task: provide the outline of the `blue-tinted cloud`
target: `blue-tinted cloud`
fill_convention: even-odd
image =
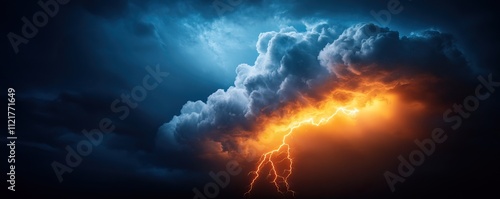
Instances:
[[[466,60],[477,70],[498,71],[499,58],[496,54],[498,31],[493,27],[497,20],[494,2],[479,1],[469,2],[401,1],[404,11],[392,17],[388,27],[375,37],[355,36],[360,27],[352,26],[361,22],[377,22],[369,12],[386,9],[388,2],[339,0],[329,1],[274,1],[268,0],[246,1],[221,15],[212,7],[213,1],[161,1],[155,0],[85,1],[74,0],[61,8],[58,15],[50,20],[28,44],[20,46],[20,53],[15,55],[7,38],[2,39],[2,63],[5,69],[1,76],[8,83],[1,87],[15,87],[18,91],[20,132],[23,136],[22,153],[33,156],[19,156],[26,165],[43,165],[35,168],[25,167],[29,177],[20,178],[44,192],[60,185],[54,185],[57,181],[49,165],[51,161],[64,158],[64,147],[81,138],[81,130],[95,128],[99,119],[113,116],[109,109],[110,103],[142,80],[145,66],[158,64],[171,75],[133,112],[127,121],[116,123],[117,130],[102,147],[67,180],[60,190],[77,190],[115,183],[115,190],[149,189],[148,186],[165,192],[167,181],[154,181],[158,187],[148,185],[152,182],[149,175],[173,174],[180,178],[179,171],[195,175],[205,166],[183,149],[197,147],[196,154],[203,152],[198,140],[203,137],[221,144],[223,151],[235,146],[230,139],[235,132],[223,132],[223,129],[250,128],[254,118],[279,108],[282,103],[300,98],[304,95],[315,97],[314,87],[326,79],[351,73],[349,67],[358,71],[367,70],[366,64],[385,70],[399,68],[398,63],[407,63],[402,67],[417,72],[430,72],[444,76],[457,77],[468,72]],[[21,31],[21,16],[29,17],[40,9],[36,1],[10,1],[4,3],[2,34]],[[97,176],[114,180],[95,182],[95,186],[85,186],[78,181],[91,182],[88,176]],[[120,182],[137,182],[128,186],[119,186]],[[190,192],[192,187],[188,186],[182,191]],[[129,173],[142,175],[125,175]]]
[[[343,30],[335,30],[332,25],[321,23],[310,27],[304,32],[298,31],[292,27],[284,28],[277,32],[260,33],[256,46],[259,53],[254,65],[240,64],[236,70],[237,74],[234,85],[225,90],[219,90],[210,95],[206,101],[187,102],[183,107],[180,114],[160,128],[157,143],[160,148],[168,150],[187,150],[195,148],[203,153],[203,147],[207,140],[220,143],[223,151],[234,150],[236,137],[247,136],[239,133],[238,128],[250,130],[255,118],[271,113],[288,103],[305,98],[316,98],[319,86],[332,79],[347,78],[351,76],[363,76],[382,71],[396,71],[402,76],[426,74],[454,79],[465,76],[470,69],[464,56],[456,47],[451,35],[432,30],[405,36],[400,35],[398,31],[380,27],[373,24],[357,24]],[[377,32],[370,32],[369,29],[377,29]],[[402,77],[394,77],[392,81]],[[214,149],[209,146],[207,150]]]

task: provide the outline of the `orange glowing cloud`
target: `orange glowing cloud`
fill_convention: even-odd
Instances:
[[[257,162],[254,170],[250,172],[251,180],[246,195],[250,195],[254,189],[255,185],[261,181],[268,181],[274,186],[277,192],[283,194],[296,194],[290,184],[290,179],[294,171],[294,145],[297,141],[293,139],[313,133],[340,133],[354,138],[362,135],[367,131],[388,132],[392,129],[403,130],[412,125],[411,119],[412,115],[422,113],[426,107],[425,103],[416,101],[406,101],[402,96],[406,93],[398,91],[398,87],[411,85],[417,87],[430,78],[421,77],[410,80],[406,79],[387,81],[388,73],[382,73],[377,75],[363,76],[355,75],[348,80],[334,82],[335,89],[325,92],[324,97],[320,100],[309,99],[305,98],[296,102],[288,104],[281,109],[268,116],[263,117],[259,119],[259,132],[257,138],[242,142],[243,145],[250,146],[262,154]]]

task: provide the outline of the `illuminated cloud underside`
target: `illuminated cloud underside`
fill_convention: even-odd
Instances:
[[[418,92],[425,92],[421,88],[439,81],[436,77],[445,74],[453,78],[453,73],[444,73],[449,70],[464,69],[467,64],[461,53],[455,46],[451,36],[435,31],[427,31],[409,36],[400,36],[398,32],[383,28],[375,34],[369,34],[374,24],[358,24],[346,29],[340,34],[329,25],[324,23],[309,27],[306,32],[299,32],[292,28],[285,28],[278,32],[260,33],[256,47],[259,54],[253,66],[242,64],[238,66],[236,79],[233,86],[225,90],[219,90],[209,96],[206,101],[187,102],[183,107],[180,114],[160,128],[158,143],[159,148],[196,151],[201,157],[205,154],[232,154],[238,156],[237,151],[257,150],[264,153],[258,162],[247,195],[251,192],[254,184],[264,171],[269,172],[270,180],[280,193],[292,192],[287,178],[292,174],[293,159],[290,145],[287,140],[294,130],[300,126],[311,124],[316,126],[346,115],[354,115],[354,119],[375,113],[380,122],[385,116],[404,124],[405,118],[398,115],[402,110],[396,110],[394,103],[398,103],[407,108],[406,112],[420,112],[427,106],[425,102],[416,100],[410,101],[404,100]],[[273,141],[266,141],[265,137],[273,134],[277,134]],[[276,163],[280,161],[288,162],[283,166]],[[356,120],[356,126],[371,124],[362,124]],[[258,145],[268,146],[264,148]]]

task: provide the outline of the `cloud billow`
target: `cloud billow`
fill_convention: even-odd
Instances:
[[[176,149],[195,148],[207,141],[219,143],[223,151],[232,149],[236,142],[233,138],[250,135],[241,134],[238,129],[251,130],[258,117],[269,114],[290,102],[299,101],[305,97],[313,99],[319,97],[317,89],[332,80],[339,81],[339,77],[354,75],[365,75],[379,71],[398,71],[409,74],[418,73],[456,76],[460,71],[468,69],[467,62],[450,35],[430,30],[408,36],[400,36],[399,32],[379,27],[375,27],[379,31],[374,34],[366,34],[368,28],[373,29],[374,24],[356,24],[344,30],[340,35],[329,24],[322,23],[307,28],[306,32],[300,32],[292,27],[284,28],[277,32],[270,32],[260,33],[256,48],[259,54],[253,66],[242,64],[237,67],[236,71],[237,75],[234,84],[226,90],[218,90],[209,96],[206,102],[200,101],[186,103],[179,114],[160,127],[158,134],[157,145],[163,149]]]
[[[374,29],[372,24],[358,24],[354,26],[346,29],[335,42],[326,46],[319,56],[322,64],[328,67],[330,72],[340,75],[351,73],[360,73],[368,68],[376,65],[379,69],[388,70],[402,69],[408,72],[417,73],[425,72],[436,75],[459,75],[458,71],[465,71],[469,69],[465,57],[455,44],[453,37],[449,34],[441,33],[434,30],[427,30],[420,33],[414,33],[409,36],[400,36],[399,32],[383,28],[374,28],[379,31],[375,34],[368,34],[370,29]]]

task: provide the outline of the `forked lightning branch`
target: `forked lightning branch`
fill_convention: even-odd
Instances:
[[[9,148],[9,152],[7,161],[9,166],[8,167],[9,169],[7,175],[8,189],[12,191],[15,191],[15,156],[15,142],[17,138],[15,131],[16,124],[15,123],[15,91],[13,88],[9,88],[8,91],[8,105],[7,103],[8,109],[8,120],[7,124],[8,124],[7,128],[8,132],[7,139],[7,147]]]

